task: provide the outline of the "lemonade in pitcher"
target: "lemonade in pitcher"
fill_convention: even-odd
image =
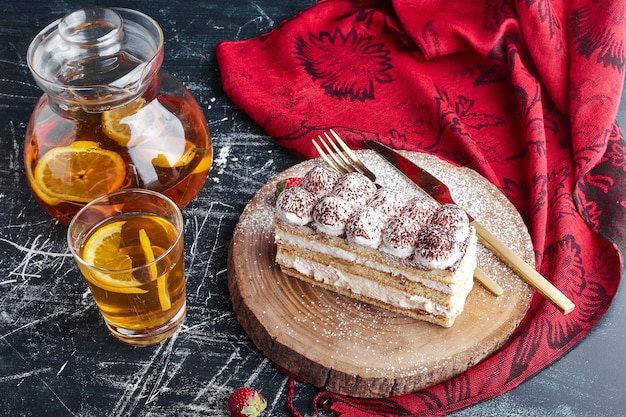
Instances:
[[[91,8],[78,10],[49,25],[32,41],[28,54],[28,62],[35,79],[45,92],[35,108],[26,132],[24,157],[27,179],[37,200],[51,216],[67,224],[79,209],[94,198],[119,188],[138,187],[158,191],[168,196],[181,208],[187,205],[204,186],[212,163],[212,146],[210,133],[202,111],[188,91],[175,79],[160,68],[163,58],[163,35],[157,23],[141,13],[126,9]]]

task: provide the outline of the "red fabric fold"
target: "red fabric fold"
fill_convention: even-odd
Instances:
[[[577,304],[573,313],[564,316],[538,294],[534,296],[529,313],[506,345],[489,358],[453,379],[419,392],[395,398],[375,400],[356,399],[320,392],[316,404],[340,416],[401,416],[442,415],[507,392],[566,353],[583,338],[609,307],[623,272],[623,256],[626,243],[626,143],[615,121],[623,86],[626,34],[624,1],[558,1],[428,0],[338,0],[322,1],[267,34],[251,40],[220,43],[217,52],[224,88],[230,98],[282,145],[304,159],[318,156],[309,140],[333,127],[353,148],[360,148],[364,139],[377,140],[397,148],[433,153],[444,159],[473,168],[498,187],[522,214],[531,234],[536,255],[536,268]]]

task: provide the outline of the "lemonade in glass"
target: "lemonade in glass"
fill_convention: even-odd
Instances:
[[[102,316],[111,333],[121,341],[136,345],[150,345],[161,341],[173,334],[184,320],[186,307],[182,216],[178,207],[167,197],[159,193],[142,189],[125,189],[99,197],[82,208],[71,222],[68,231],[68,242],[77,264],[89,287]]]

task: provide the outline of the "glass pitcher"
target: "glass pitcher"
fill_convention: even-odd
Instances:
[[[36,199],[51,216],[66,225],[79,209],[94,198],[117,189],[131,187],[147,188],[164,193],[182,208],[194,198],[205,184],[212,162],[212,142],[207,123],[199,106],[182,84],[160,68],[163,60],[163,33],[155,21],[142,13],[128,9],[95,7],[75,11],[49,25],[36,36],[28,50],[28,65],[37,83],[44,92],[33,112],[26,132],[24,158],[27,179]]]

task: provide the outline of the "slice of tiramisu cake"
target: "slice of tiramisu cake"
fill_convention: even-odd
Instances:
[[[447,327],[452,326],[456,317],[463,311],[465,301],[473,285],[473,272],[476,266],[476,236],[464,211],[456,205],[439,206],[427,197],[419,195],[415,196],[393,188],[379,188],[365,176],[355,173],[341,175],[322,166],[316,166],[307,173],[299,185],[285,190],[277,196],[274,220],[275,242],[277,247],[276,260],[284,273],[343,295],[421,320]]]

